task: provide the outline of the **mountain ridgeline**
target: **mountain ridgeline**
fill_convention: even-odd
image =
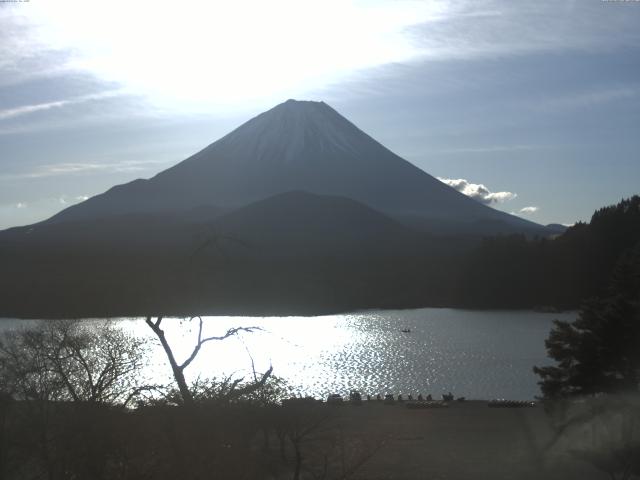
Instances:
[[[555,240],[545,239],[563,229],[545,227],[491,208],[465,196],[389,151],[324,103],[289,100],[256,117],[189,158],[147,180],[140,178],[66,209],[42,223],[0,231],[0,261],[4,267],[0,283],[0,315],[44,317],[218,313],[257,314],[307,314],[367,308],[392,308],[444,305],[489,306],[529,306],[533,304],[573,304],[583,293],[598,289],[598,282],[583,288],[572,284],[547,292],[543,279],[549,273],[569,281],[574,274],[582,281],[589,277],[562,255],[591,241],[572,238],[592,237],[588,226],[576,226]],[[605,274],[611,260],[629,241],[616,242],[596,271]],[[505,283],[512,291],[509,296],[498,293]],[[498,235],[495,239],[479,243],[483,237]]]
[[[206,205],[229,211],[272,196],[292,191],[302,191],[319,195],[347,197],[395,218],[421,218],[423,225],[432,225],[435,234],[450,231],[472,233],[489,228],[493,233],[506,231],[545,234],[545,229],[539,225],[488,207],[468,198],[391,152],[323,102],[289,100],[256,117],[191,157],[147,180],[140,179],[124,185],[117,186],[80,204],[65,209],[48,222],[58,222],[132,213],[154,213],[181,212]]]

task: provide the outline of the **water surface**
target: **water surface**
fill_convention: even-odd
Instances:
[[[531,399],[538,395],[537,377],[532,372],[532,366],[549,364],[544,344],[554,318],[573,320],[575,312],[552,314],[524,311],[481,311],[427,308],[411,310],[388,310],[313,317],[205,317],[204,335],[222,335],[228,328],[241,326],[261,328],[253,333],[244,333],[226,340],[207,343],[186,372],[188,379],[230,376],[252,378],[252,361],[257,371],[263,371],[273,364],[275,374],[286,379],[298,393],[323,397],[330,393],[346,394],[352,389],[371,394],[381,393],[426,394],[437,396],[450,391],[459,396],[481,399],[500,398]],[[142,319],[112,319],[131,333],[148,339],[152,346],[147,376],[156,381],[169,381],[170,371],[158,342]],[[167,318],[162,324],[179,360],[187,357],[193,345],[197,321]],[[0,319],[0,329],[9,329],[31,321]]]

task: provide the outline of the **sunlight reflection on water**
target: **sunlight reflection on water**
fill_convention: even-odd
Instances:
[[[419,309],[397,311],[376,311],[316,317],[204,317],[204,335],[221,335],[230,327],[261,327],[259,331],[244,333],[221,342],[216,341],[205,344],[197,358],[186,371],[188,379],[221,377],[227,375],[251,378],[251,358],[258,372],[265,371],[272,363],[275,375],[286,379],[299,393],[323,397],[330,393],[347,394],[350,389],[357,389],[364,393],[431,394],[438,397],[449,390],[458,396],[486,399],[493,398],[531,399],[540,393],[531,367],[550,363],[545,354],[544,341],[555,318],[572,320],[576,313],[550,314],[522,311],[472,311],[449,309]],[[151,353],[149,375],[155,381],[168,381],[169,368],[160,346],[143,319],[114,319],[124,328],[153,342]],[[196,334],[197,321],[166,318],[162,325],[179,361],[189,356]],[[403,333],[401,329],[410,329],[411,333]]]

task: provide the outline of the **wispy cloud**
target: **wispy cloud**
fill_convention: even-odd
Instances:
[[[595,106],[612,102],[633,99],[640,96],[640,86],[636,85],[618,86],[603,86],[597,89],[567,92],[549,97],[535,99],[527,101],[527,106],[535,111],[548,112],[582,108]]]
[[[520,145],[499,145],[479,146],[457,147],[442,149],[433,151],[433,152],[446,154],[449,153],[453,154],[462,153],[490,153],[507,152],[524,151],[544,149],[549,147],[538,145],[529,145],[524,144]]]
[[[62,163],[42,166],[37,170],[26,175],[33,177],[42,177],[90,173],[102,171],[117,172],[133,172],[145,170],[145,167],[159,163],[151,161],[124,161],[113,163]]]
[[[423,48],[424,56],[441,59],[452,58],[491,57],[510,56],[549,51],[556,53],[574,50],[594,50],[605,51],[624,45],[637,45],[640,35],[635,25],[638,19],[638,12],[635,5],[618,6],[613,2],[559,2],[551,0],[541,0],[533,2],[505,2],[497,0],[462,0],[452,2],[448,14],[434,21],[426,22],[411,29],[412,33]]]
[[[465,179],[451,179],[438,177],[439,180],[460,192],[479,202],[487,205],[491,205],[511,200],[517,197],[517,194],[509,191],[491,192],[485,185],[472,183]]]
[[[0,120],[2,120],[39,111],[53,109],[51,108],[61,107],[70,102],[66,100],[32,105],[27,105],[11,109],[0,110]]]
[[[45,165],[26,175],[34,177],[42,177],[83,173],[89,173],[97,171],[109,170],[114,171],[129,171],[139,169],[135,164],[126,163],[108,164],[86,163],[61,163],[59,164]]]
[[[0,121],[37,112],[49,110],[64,107],[68,105],[80,104],[85,102],[118,96],[121,92],[117,90],[112,90],[99,93],[80,96],[74,98],[22,106],[8,109],[0,110]]]
[[[133,3],[124,17],[110,6],[60,0],[50,5],[46,2],[31,2],[32,16],[0,15],[0,27],[11,33],[0,36],[9,46],[0,48],[7,71],[35,71],[23,62],[34,56],[46,60],[53,46],[70,57],[61,62],[50,62],[49,67],[82,70],[103,79],[113,80],[149,97],[152,103],[170,105],[176,108],[234,104],[268,98],[272,99],[319,89],[379,66],[436,60],[509,56],[550,51],[557,53],[569,50],[607,50],[622,45],[636,45],[640,38],[637,28],[637,11],[604,2],[562,2],[543,0],[531,2],[507,2],[496,0],[453,0],[377,2],[326,0],[322,9],[314,9],[315,22],[309,22],[307,2],[226,2],[223,7],[191,0],[180,10],[148,0]],[[216,68],[200,59],[216,56]],[[145,21],[145,35],[140,35],[140,23]],[[177,34],[166,36],[167,25]],[[152,19],[148,14],[150,7],[155,12]],[[112,34],[115,23],[119,34]]]
[[[98,5],[60,0],[54,3],[32,2],[28,9],[0,9],[0,76],[20,79],[46,71],[81,71],[100,79],[110,79],[147,98],[152,104],[178,110],[210,111],[212,104],[220,108],[224,105],[263,101],[267,105],[283,97],[315,91],[381,66],[424,62],[431,59],[440,60],[511,56],[547,51],[559,53],[569,50],[607,50],[624,45],[639,45],[640,34],[637,28],[638,10],[634,5],[616,5],[612,2],[588,2],[541,0],[523,3],[494,0],[454,0],[375,2],[327,0],[321,9],[314,9],[317,22],[309,22],[306,2],[228,2],[222,7],[191,0],[178,12],[172,7],[145,0],[132,4],[124,17],[107,4]],[[37,109],[57,108],[60,102],[29,106]],[[200,60],[213,54],[216,58],[216,68]],[[9,117],[37,110],[5,111]],[[171,25],[176,35],[166,36],[167,25]],[[145,35],[140,35],[140,23],[145,21]],[[113,24],[118,24],[118,35],[113,35]],[[148,14],[150,7],[155,11],[152,19]],[[328,30],[333,33],[329,38],[323,33]]]
[[[99,78],[114,81],[143,96],[148,96],[151,104],[168,106],[178,110],[188,103],[192,111],[209,111],[211,106],[238,105],[271,97],[268,102],[334,82],[357,70],[410,59],[419,51],[403,30],[408,26],[437,16],[448,9],[448,2],[374,2],[367,4],[352,0],[326,0],[321,8],[313,8],[313,21],[309,20],[309,6],[304,2],[264,2],[260,1],[211,3],[190,0],[180,9],[150,0],[144,0],[128,5],[127,16],[107,4],[90,4],[68,0],[58,0],[55,5],[44,2],[31,2],[29,10],[16,8],[0,16],[0,41],[6,38],[9,47],[0,46],[0,72],[9,71],[27,74],[33,70],[26,63],[33,56],[46,60],[52,46],[69,55],[64,62],[50,62],[47,67],[88,72]],[[212,55],[216,58],[216,65],[201,60]],[[145,24],[144,35],[139,34],[141,22]],[[23,81],[25,75],[11,75]],[[176,34],[167,36],[167,27]],[[3,29],[13,34],[2,34]]]
[[[42,165],[37,167],[31,171],[19,173],[0,174],[0,178],[4,179],[35,178],[80,175],[98,173],[110,173],[133,172],[144,171],[151,167],[168,163],[164,161],[152,161],[148,160],[144,161],[131,160],[108,163],[65,163]],[[87,196],[82,196],[77,199],[85,200]]]

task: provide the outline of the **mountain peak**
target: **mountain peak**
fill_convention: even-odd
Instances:
[[[336,115],[341,116],[336,111],[323,101],[289,99],[277,105],[266,112],[282,110],[289,113],[296,112],[323,112],[330,115]]]
[[[211,148],[224,148],[227,154],[231,154],[236,158],[246,158],[261,164],[291,164],[310,160],[310,152],[316,154],[321,151],[323,155],[356,153],[363,143],[369,143],[373,140],[323,101],[313,101],[289,99],[250,120],[211,146]]]
[[[291,98],[273,108],[285,105],[290,106],[303,107],[307,106],[322,105],[327,106],[324,101],[304,100],[297,100]]]
[[[324,115],[331,116],[335,118],[342,118],[346,121],[340,114],[323,101],[288,99],[260,115],[258,117],[264,116],[273,117],[283,115],[292,115],[297,116],[296,120],[303,120],[308,121],[312,119],[314,115]]]

